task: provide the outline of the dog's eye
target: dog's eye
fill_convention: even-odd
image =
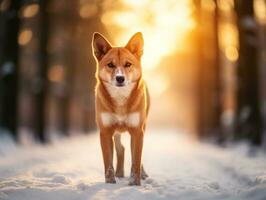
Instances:
[[[132,64],[130,62],[126,62],[125,67],[130,67]]]
[[[116,66],[111,62],[106,65],[110,68],[114,68]]]

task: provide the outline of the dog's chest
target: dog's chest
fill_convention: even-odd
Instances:
[[[125,113],[125,105],[127,101],[130,97],[130,95],[132,91],[135,86],[135,84],[131,84],[127,86],[123,87],[117,87],[107,84],[105,86],[112,99],[115,103],[115,107],[114,112],[102,112],[100,115],[103,126],[108,127],[108,126],[117,125],[123,125],[131,127],[136,127],[139,125],[140,121],[140,113],[138,112]]]
[[[125,125],[131,127],[135,127],[139,126],[140,120],[140,113],[138,112],[134,112],[122,115],[114,113],[108,112],[102,112],[101,115],[101,120],[103,125],[107,127],[109,126],[116,125]]]

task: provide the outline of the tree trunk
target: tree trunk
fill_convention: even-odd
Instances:
[[[17,109],[18,99],[18,68],[19,70],[18,61],[19,53],[18,38],[18,34],[19,30],[20,22],[18,14],[20,7],[20,0],[12,0],[6,10],[0,12],[1,18],[1,30],[2,34],[1,41],[1,50],[0,54],[2,55],[0,58],[0,86],[1,84],[0,93],[0,123],[6,128],[13,134],[15,139],[17,139],[17,123],[18,113]]]
[[[46,123],[46,103],[47,85],[48,81],[47,80],[47,70],[48,66],[47,47],[48,36],[49,30],[47,8],[48,2],[47,0],[45,1],[40,1],[40,30],[41,28],[40,37],[40,67],[38,75],[38,80],[37,84],[39,89],[36,95],[36,126],[35,133],[36,139],[43,143],[47,142],[48,139],[45,131]]]
[[[214,86],[215,91],[214,96],[215,101],[214,110],[214,127],[215,135],[217,135],[218,139],[219,142],[223,142],[225,138],[224,138],[221,124],[222,104],[222,100],[221,96],[222,96],[221,76],[220,54],[219,39],[219,9],[218,5],[217,0],[214,0],[216,7],[215,5],[214,18],[214,45],[215,53],[214,64],[215,72],[214,70],[215,76],[214,80],[215,88]]]
[[[254,15],[253,1],[239,0],[235,1],[237,17],[238,17],[239,41],[239,59],[237,71],[237,83],[238,81],[237,100],[236,118],[235,127],[236,129],[235,134],[235,138],[238,139],[245,138],[250,140],[254,144],[261,144],[262,128],[262,121],[260,108],[259,79],[258,51],[258,42],[257,25],[255,20]]]
[[[198,23],[197,33],[198,57],[198,91],[198,131],[199,137],[214,136],[218,136],[221,141],[222,137],[220,133],[221,129],[220,123],[221,109],[221,96],[220,98],[221,90],[220,65],[218,33],[218,10],[217,5],[214,12],[207,11],[202,8],[201,4],[202,4],[201,0],[195,0],[194,2],[196,6],[196,16]]]

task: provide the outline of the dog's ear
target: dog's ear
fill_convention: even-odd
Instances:
[[[125,47],[133,54],[138,58],[140,58],[143,54],[143,48],[144,42],[143,37],[141,32],[138,32],[134,34],[129,41]]]
[[[97,32],[96,32],[93,34],[92,45],[94,55],[97,59],[99,62],[103,57],[112,47],[106,38],[99,33]]]

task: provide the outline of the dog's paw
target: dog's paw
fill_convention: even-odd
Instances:
[[[141,185],[141,181],[140,178],[130,177],[129,184],[131,186],[140,186]]]
[[[142,165],[141,172],[141,179],[145,180],[145,179],[149,177],[145,170],[144,169]]]
[[[137,176],[137,174],[131,171],[131,175],[129,179],[129,185],[132,186],[137,185],[135,186],[140,186],[141,184],[141,176]]]
[[[112,183],[112,184],[116,183],[115,177],[114,174],[114,170],[111,166],[107,171],[105,175],[105,182],[108,183]]]
[[[114,177],[112,178],[107,178],[106,176],[105,181],[107,183],[115,184],[116,182],[115,178]]]
[[[148,174],[144,173],[141,174],[141,179],[144,180],[149,177]]]

